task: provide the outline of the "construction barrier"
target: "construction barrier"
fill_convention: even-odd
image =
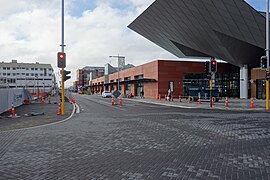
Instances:
[[[119,100],[119,105],[122,106],[123,105],[121,96]]]
[[[44,106],[45,102],[44,97],[42,97],[42,100],[41,102]]]
[[[114,98],[113,96],[112,99],[111,104],[114,105],[115,105]]]

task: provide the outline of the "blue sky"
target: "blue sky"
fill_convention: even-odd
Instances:
[[[265,11],[266,4],[266,0],[246,0],[247,2],[257,10],[260,11]]]

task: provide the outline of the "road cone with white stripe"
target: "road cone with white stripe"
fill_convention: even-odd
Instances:
[[[228,106],[228,97],[226,97],[225,104],[226,109]]]
[[[112,97],[112,101],[111,102],[112,106],[115,105],[114,97]]]
[[[58,107],[57,115],[61,115],[61,102],[60,104],[59,102]]]

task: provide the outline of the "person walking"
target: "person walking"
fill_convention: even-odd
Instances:
[[[171,101],[171,91],[169,87],[167,96],[169,101]]]
[[[141,98],[144,98],[144,92],[142,88],[141,93]]]

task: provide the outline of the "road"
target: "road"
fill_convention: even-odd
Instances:
[[[246,179],[270,179],[270,128],[269,113],[263,112],[253,112],[194,109],[186,109],[146,104],[133,101],[124,101],[122,106],[112,106],[110,100],[96,96],[76,95],[76,100],[80,107],[81,112],[69,120],[61,123],[35,128],[4,132],[0,132],[0,179]]]

